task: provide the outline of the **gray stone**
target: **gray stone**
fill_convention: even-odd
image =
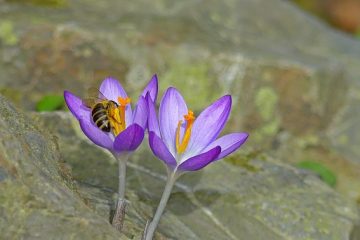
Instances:
[[[180,178],[174,190],[166,211],[160,223],[159,232],[172,239],[299,239],[349,239],[360,217],[355,202],[340,195],[326,185],[316,176],[264,157],[249,160],[241,153],[227,159],[213,164],[198,172],[187,174]],[[115,197],[117,186],[117,166],[110,154],[90,142],[79,129],[78,122],[68,113],[59,112],[55,113],[34,114],[33,119],[57,137],[61,156],[69,166],[74,179],[80,182],[80,195],[105,219],[109,218],[109,205]],[[131,222],[143,226],[158,203],[166,176],[164,166],[150,154],[146,139],[141,148],[132,155],[128,165],[127,188],[127,197],[130,202],[125,226]],[[138,232],[127,228],[128,234]],[[57,122],[61,119],[61,127]]]
[[[307,160],[320,162],[337,174],[336,190],[346,197],[360,201],[360,151],[358,145],[360,141],[360,96],[360,45],[358,41],[331,29],[314,18],[300,11],[290,3],[280,0],[250,0],[198,1],[186,0],[177,2],[157,0],[149,4],[146,0],[132,1],[55,0],[0,0],[0,93],[11,99],[19,107],[31,110],[44,94],[61,94],[65,88],[83,96],[88,86],[98,84],[106,75],[112,75],[121,80],[131,96],[137,96],[152,74],[159,73],[161,92],[170,84],[180,89],[192,109],[197,113],[222,94],[231,93],[233,97],[233,112],[226,131],[248,131],[251,136],[244,150],[252,155],[257,152],[270,154],[279,161],[291,163]],[[107,218],[113,189],[116,189],[116,165],[104,152],[90,149],[88,143],[77,139],[84,136],[77,129],[63,128],[57,134],[62,151],[58,153],[68,164],[62,164],[62,176],[71,169],[75,179],[81,181],[80,188],[68,179],[66,183],[84,194],[100,216]],[[133,218],[128,223],[127,237],[137,236],[157,201],[146,199],[151,196],[151,189],[161,189],[163,182],[154,183],[150,181],[145,183],[154,184],[154,188],[142,187],[143,177],[134,177],[130,171],[131,181],[139,181],[133,185],[146,193],[128,192],[132,198],[146,201],[141,207],[133,205],[139,212],[129,213]],[[22,134],[21,142],[35,143],[32,158],[48,159],[42,153],[44,145],[36,133]],[[21,169],[24,165],[13,165],[0,159],[0,184],[10,181],[18,181],[11,169]],[[251,226],[265,222],[244,217],[241,231],[251,234]],[[198,233],[179,219],[176,226],[180,225],[184,236],[190,237]],[[36,167],[53,176],[57,167],[46,162]],[[254,171],[265,163],[258,160],[249,166],[246,159],[238,164]],[[168,225],[160,229],[168,236],[179,236],[179,231]],[[275,226],[265,234],[273,236],[278,229],[282,226]],[[291,167],[275,163],[287,172],[292,172]],[[73,141],[79,145],[66,144],[63,138]],[[88,159],[85,163],[78,161],[85,154]],[[354,230],[352,240],[358,236],[359,230]],[[151,164],[144,171],[160,166]],[[233,163],[240,161],[236,158],[226,160]],[[217,200],[218,192],[222,190],[216,190],[213,195]],[[160,176],[160,168],[154,176]],[[26,203],[20,201],[21,209]],[[1,220],[10,222],[9,217]],[[99,198],[103,194],[108,198]],[[99,173],[99,168],[105,172]],[[31,182],[27,177],[25,182]]]
[[[108,224],[114,204],[117,174],[116,164],[108,153],[90,143],[81,132],[75,119],[68,113],[32,114],[31,118],[19,112],[2,97],[0,97],[0,165],[2,180],[0,184],[0,227],[2,239],[119,239],[120,235]],[[351,234],[358,234],[355,226],[359,219],[356,204],[335,192],[315,176],[270,160],[249,160],[244,164],[244,155],[235,155],[230,159],[218,162],[199,172],[183,176],[177,184],[167,209],[160,224],[157,239],[265,239],[349,239]],[[121,239],[139,239],[145,223],[152,215],[153,210],[159,200],[165,177],[163,165],[153,157],[145,143],[129,161],[127,198],[130,202],[125,223],[125,231]]]
[[[54,137],[34,126],[29,118],[20,113],[0,95],[0,215],[0,225],[1,239],[122,239],[129,239],[124,236],[120,238],[120,236],[105,219],[94,213],[79,196],[76,190],[76,186],[71,179],[61,158]]]
[[[158,73],[162,92],[169,84],[178,87],[184,95],[190,107],[197,113],[212,101],[224,94],[229,93],[233,95],[234,110],[227,130],[246,131],[252,133],[247,145],[267,151],[283,161],[293,163],[305,160],[320,161],[338,175],[337,191],[354,199],[360,199],[360,154],[358,146],[360,139],[360,110],[360,82],[360,45],[358,41],[336,31],[299,10],[289,2],[281,0],[230,0],[220,1],[210,0],[206,2],[189,0],[175,2],[158,0],[149,4],[144,0],[134,2],[111,0],[104,2],[79,0],[75,1],[37,1],[3,1],[0,8],[0,91],[24,108],[33,109],[36,102],[45,94],[56,93],[61,95],[64,88],[84,96],[88,85],[98,84],[106,75],[112,75],[120,79],[132,97],[137,95],[154,72]]]

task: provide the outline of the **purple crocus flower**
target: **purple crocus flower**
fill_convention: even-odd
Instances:
[[[248,133],[231,133],[218,138],[228,119],[231,109],[232,100],[230,95],[225,95],[214,102],[204,110],[195,118],[194,113],[189,110],[182,96],[176,89],[171,87],[167,89],[161,101],[159,111],[159,122],[156,113],[155,107],[150,95],[146,96],[148,104],[149,114],[148,118],[149,144],[154,154],[165,163],[168,169],[168,179],[159,205],[153,219],[147,226],[144,232],[144,239],[151,240],[172,190],[173,185],[178,177],[185,172],[199,170],[211,163],[225,157],[236,150],[245,142],[248,137]]]
[[[105,97],[107,99],[116,102],[119,106],[119,112],[123,107],[123,114],[119,114],[122,121],[125,123],[123,129],[116,134],[114,131],[106,132],[103,131],[94,124],[91,114],[91,108],[85,106],[80,98],[68,91],[64,91],[64,97],[68,107],[74,116],[78,119],[81,128],[84,133],[91,141],[97,145],[107,149],[114,154],[118,154],[124,152],[134,151],[139,146],[143,139],[147,121],[147,104],[144,97],[148,92],[151,100],[156,102],[158,87],[157,75],[154,75],[139,98],[137,105],[133,111],[129,103],[129,99],[125,91],[119,82],[115,79],[110,77],[105,79],[100,86],[99,91],[99,98]]]
[[[78,119],[81,128],[84,133],[93,143],[110,151],[118,161],[119,167],[119,184],[117,208],[112,223],[115,228],[121,231],[123,224],[125,208],[126,207],[125,194],[126,163],[129,156],[142,142],[147,124],[148,112],[148,105],[145,96],[151,101],[156,101],[158,89],[158,83],[157,76],[154,75],[139,98],[134,111],[132,109],[130,103],[130,99],[121,85],[118,81],[110,77],[105,79],[100,86],[98,96],[100,105],[87,106],[80,98],[68,91],[64,91],[64,97],[67,105],[74,116]]]
[[[192,111],[188,110],[186,103],[180,93],[174,88],[169,88],[164,95],[161,101],[159,112],[159,122],[157,119],[153,102],[150,96],[148,97],[149,113],[149,144],[154,154],[166,164],[171,171],[178,171],[182,172],[199,170],[212,162],[223,158],[236,150],[245,142],[248,137],[248,133],[233,133],[217,138],[227,122],[230,113],[232,100],[230,95],[225,95],[217,100],[200,113],[196,120]]]

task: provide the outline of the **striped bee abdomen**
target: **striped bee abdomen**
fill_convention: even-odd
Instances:
[[[92,117],[93,121],[97,127],[103,131],[108,132],[110,132],[111,129],[110,122],[107,115],[107,108],[102,103],[98,103],[93,107],[92,112]]]

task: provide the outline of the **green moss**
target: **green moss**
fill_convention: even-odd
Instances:
[[[25,231],[26,230],[20,227],[24,225],[22,224],[31,213],[31,210],[27,206],[33,204],[33,200],[31,196],[28,188],[23,185],[19,185],[9,181],[1,182],[0,192],[1,190],[0,199],[0,209],[3,208],[4,212],[2,213],[3,217],[7,218],[8,222],[18,223],[4,232],[12,236],[1,235],[5,239],[16,239],[20,238]]]
[[[65,7],[68,3],[68,1],[66,0],[7,0],[7,2],[22,3],[26,4],[30,4],[39,6],[52,7]]]
[[[20,104],[21,100],[21,92],[15,89],[11,88],[0,88],[0,94],[4,96],[13,102],[17,104]]]
[[[265,124],[260,130],[260,132],[264,134],[265,135],[272,135],[276,134],[279,128],[280,122],[281,121],[277,118],[274,119],[274,120],[270,122]]]
[[[276,93],[272,88],[268,87],[264,87],[259,89],[255,96],[255,105],[258,112],[263,122],[261,126],[257,128],[254,134],[255,138],[260,142],[264,136],[269,136],[273,135],[277,133],[280,125],[280,118],[275,114],[278,101],[278,97]]]
[[[314,135],[307,135],[303,137],[298,140],[298,144],[300,148],[305,148],[309,146],[311,146],[318,145],[320,142],[320,140],[318,136]]]
[[[349,143],[349,137],[347,135],[343,134],[342,136],[341,134],[337,140],[340,144],[345,145]]]
[[[241,155],[235,154],[237,155],[231,155],[223,160],[231,164],[236,166],[241,167],[251,172],[256,172],[261,170],[251,164],[251,160],[256,158],[258,159],[262,159],[261,153],[258,151],[251,151],[245,155]]]
[[[165,90],[169,85],[178,88],[188,104],[188,106],[194,110],[201,109],[205,107],[210,104],[209,99],[213,99],[212,94],[216,96],[220,96],[222,92],[218,90],[218,86],[215,84],[215,80],[209,78],[209,66],[205,63],[191,63],[193,64],[175,62],[171,65],[169,69],[162,77],[160,82],[162,90]]]
[[[18,38],[14,32],[13,22],[6,20],[0,22],[0,41],[5,45],[12,46],[17,44],[18,42]]]
[[[260,89],[257,93],[255,97],[255,102],[257,109],[259,112],[261,117],[266,121],[271,120],[274,115],[274,111],[276,110],[276,105],[278,101],[278,97],[276,93],[272,88],[268,87],[265,87]]]

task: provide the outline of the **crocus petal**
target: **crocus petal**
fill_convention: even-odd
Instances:
[[[160,106],[159,112],[160,126],[161,136],[164,142],[169,150],[174,156],[176,155],[175,144],[175,139],[178,122],[184,118],[184,115],[188,113],[188,109],[184,100],[180,93],[174,88],[170,87],[172,88],[168,88],[161,101]]]
[[[160,159],[167,165],[172,168],[175,168],[177,163],[174,157],[170,152],[162,140],[153,132],[149,132],[149,144],[155,156],[156,156]]]
[[[156,102],[158,91],[158,79],[156,73],[151,79],[145,88],[142,94],[143,97],[146,97],[146,94],[149,93],[152,101],[155,102]]]
[[[82,118],[90,118],[90,113],[91,109],[89,108],[88,108],[82,104],[82,100],[80,98],[68,91],[64,91],[64,98],[66,103],[68,107],[71,112],[78,120]]]
[[[206,152],[190,158],[191,159],[186,160],[182,163],[179,165],[178,169],[181,171],[195,171],[200,169],[204,167],[216,159],[218,159],[217,158],[221,151],[221,147],[218,146]]]
[[[125,91],[119,82],[119,81],[111,77],[109,77],[104,80],[103,81],[100,86],[100,92],[108,99],[113,101],[118,102],[118,97],[122,97],[123,98],[127,97],[127,95]]]
[[[138,102],[138,103],[134,111],[134,116],[133,123],[135,123],[139,125],[144,129],[146,129],[148,114],[148,109],[147,102],[144,97],[140,96]]]
[[[133,124],[127,128],[123,131],[115,138],[114,145],[114,149],[116,152],[129,151],[134,151],[141,143],[144,137],[144,129],[140,126],[137,124]]]
[[[231,108],[231,95],[225,95],[213,103],[208,107],[202,111],[195,121],[192,130],[192,135],[189,144],[185,153],[183,154],[187,157],[190,157],[196,155],[202,151],[210,143],[215,140],[223,128],[229,116]]]
[[[149,132],[153,132],[158,136],[160,137],[161,135],[160,134],[159,125],[156,113],[155,104],[155,102],[153,102],[149,94],[149,92],[146,96],[146,98],[148,106],[148,130]]]
[[[85,134],[91,141],[97,145],[105,148],[111,150],[113,149],[113,142],[109,136],[104,132],[95,126],[88,120],[84,119],[80,119],[79,122],[80,122],[80,126],[82,130]]]
[[[236,150],[246,141],[248,137],[248,133],[230,133],[232,134],[225,135],[211,143],[204,151],[205,152],[215,147],[216,146],[220,146],[221,148],[221,152],[217,158],[215,159],[218,160],[225,157],[230,154]]]
[[[115,79],[111,77],[108,77],[101,83],[99,91],[100,91],[100,94],[103,94],[105,98],[114,101],[118,103],[118,97],[126,98],[127,96],[126,92],[125,91],[119,82]],[[125,121],[127,126],[131,125],[133,120],[131,106],[130,104],[126,106],[125,113]]]

